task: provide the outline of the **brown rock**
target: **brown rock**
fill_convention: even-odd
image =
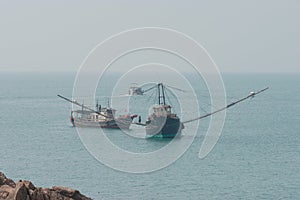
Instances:
[[[32,193],[31,195],[30,193],[30,196],[31,200],[46,200],[44,197],[43,191],[42,188],[36,188]]]
[[[35,190],[35,187],[32,182],[25,180],[23,182],[26,188],[31,190]]]
[[[2,196],[2,199],[0,197],[1,200],[3,200],[1,199],[10,200],[14,200],[15,192],[15,188],[13,188],[7,185],[2,185],[0,188],[0,194],[1,194],[0,196]]]
[[[9,193],[8,191],[0,191],[0,199],[6,199],[8,197]]]
[[[14,193],[15,195],[14,188],[11,187],[7,185],[2,185],[0,188],[0,199],[3,200],[1,199],[9,200],[13,200],[14,198]]]
[[[72,189],[70,188],[59,186],[55,186],[50,189],[49,188],[45,188],[35,187],[32,182],[28,181],[24,181],[20,180],[17,184],[10,179],[6,178],[4,174],[0,172],[0,200],[93,200],[83,195],[77,190]]]
[[[29,199],[27,188],[26,188],[24,183],[21,181],[17,183],[15,190],[15,195],[14,200],[25,200]]]
[[[10,179],[8,179],[1,171],[0,173],[0,186],[3,185],[7,185],[14,188],[15,186],[16,188],[16,185],[14,181]]]
[[[70,188],[59,186],[53,186],[52,189],[53,190],[58,193],[65,197],[69,197],[70,199],[79,200],[91,200],[91,199],[83,195],[77,190],[72,189]]]

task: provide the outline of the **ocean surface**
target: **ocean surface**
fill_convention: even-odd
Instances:
[[[198,159],[198,153],[206,132],[209,119],[205,119],[200,122],[197,135],[192,144],[182,156],[168,167],[149,173],[133,174],[111,169],[94,158],[84,146],[75,128],[71,126],[69,119],[71,104],[55,96],[60,94],[71,98],[76,74],[69,72],[0,72],[0,170],[14,180],[24,179],[31,180],[36,186],[49,187],[56,185],[68,186],[77,189],[82,193],[95,199],[300,199],[300,82],[299,75],[251,74],[224,74],[223,78],[226,90],[228,103],[238,98],[246,95],[251,91],[269,86],[269,90],[253,99],[241,103],[227,110],[226,121],[220,139],[214,148],[205,159]],[[167,145],[169,141],[156,141],[130,137],[119,130],[106,130],[106,135],[117,145],[128,150],[138,152],[147,152],[155,150]],[[144,99],[138,100],[133,98],[129,102],[136,107],[135,113],[149,101]],[[196,115],[194,106],[180,107],[187,114]],[[133,133],[144,134],[144,129],[132,126]],[[209,111],[209,102],[201,104],[201,110]],[[188,137],[189,126],[183,132],[182,140]],[[202,90],[201,84],[194,86],[200,94]],[[141,110],[144,120],[147,116],[147,112]],[[128,85],[124,85],[124,94],[127,94]],[[178,102],[174,101],[174,108],[176,112]]]

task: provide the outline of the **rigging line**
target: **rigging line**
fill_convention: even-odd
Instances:
[[[165,96],[166,96],[168,101],[170,105],[174,105],[170,99],[169,94],[168,95],[169,90],[167,87],[165,91]],[[175,109],[174,108],[174,110],[175,110]]]
[[[155,98],[153,99],[153,103],[154,105],[159,97],[160,99],[159,95],[159,91],[157,90],[155,90]],[[157,101],[157,103],[158,103],[158,102]]]
[[[199,102],[201,101],[198,101],[199,105],[199,107],[201,107],[200,104],[205,105],[203,106],[208,106],[212,108],[217,109],[217,107],[216,107],[210,102],[207,103],[203,101]],[[207,112],[206,110],[205,112]]]
[[[157,85],[156,83],[155,85],[147,89],[143,90],[144,94],[145,93],[154,89],[158,86]]]
[[[171,101],[171,97],[169,97],[169,92],[170,94],[176,101],[177,97],[176,95],[171,92],[173,91],[168,88],[166,88],[166,96],[171,106],[172,105],[176,105],[172,103],[174,102]],[[173,108],[175,112],[176,110],[175,106],[174,108]]]
[[[153,100],[153,104],[157,103],[156,102],[156,100],[158,95],[158,91],[157,90],[153,90],[153,92],[151,96],[153,96],[153,94],[155,94],[154,98],[151,100]],[[150,102],[150,98],[148,98],[148,102]]]
[[[195,93],[195,95],[197,97],[199,96],[199,97],[204,97],[205,98],[205,101],[202,101],[201,102],[199,101],[199,104],[204,104],[204,105],[207,105],[213,108],[216,109],[216,107],[211,103],[210,99],[211,100],[211,97],[209,93],[208,95],[200,94],[199,93]],[[209,103],[205,103],[205,101],[209,101]],[[196,91],[195,91],[196,92]],[[207,112],[207,111],[206,111]]]
[[[168,96],[170,92],[172,94],[170,95],[176,99],[177,99],[177,96],[173,94],[171,89],[167,88],[166,89],[168,92]],[[199,105],[199,107],[206,115],[208,113],[203,107]],[[167,98],[171,105],[175,105],[173,104],[172,103],[172,102],[169,96],[168,97],[166,92],[166,94]],[[176,110],[176,108],[174,107],[175,112]],[[210,106],[214,107],[211,105],[210,105]],[[169,85],[168,87],[170,87]]]
[[[175,90],[182,92],[186,92],[188,91],[178,88],[165,84],[166,86]]]
[[[203,107],[199,105],[199,107],[206,115],[208,113]],[[175,97],[175,100],[177,98],[172,92],[173,91],[168,88],[165,88],[169,91],[171,91],[171,95],[174,97]],[[168,97],[168,99],[170,102],[172,104],[170,99]],[[212,106],[213,107],[210,103],[209,106]],[[170,87],[169,85],[168,87]],[[174,109],[175,111],[175,108]]]
[[[201,108],[203,107],[199,105],[199,107],[205,114],[209,114],[208,113],[204,108]]]
[[[148,97],[147,102],[149,102],[152,97],[156,92],[157,91],[152,91],[151,95]]]
[[[270,88],[268,87],[265,88],[256,92],[249,92],[251,93],[247,96],[231,103],[224,107],[219,109],[212,112],[199,117],[192,119],[182,122],[183,123],[187,123],[202,119],[212,115],[216,113],[220,112],[229,108],[235,105],[236,104],[241,102],[249,98],[252,98],[256,96],[254,95],[256,95],[263,92],[268,89]]]

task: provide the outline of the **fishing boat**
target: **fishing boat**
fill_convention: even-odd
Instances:
[[[181,133],[184,128],[185,124],[208,117],[217,113],[225,110],[247,99],[252,98],[270,88],[267,87],[256,92],[251,92],[246,96],[231,103],[226,106],[206,114],[189,120],[181,121],[179,117],[174,113],[172,113],[171,109],[171,105],[166,104],[165,97],[166,93],[165,92],[165,85],[160,83],[155,86],[147,90],[149,91],[156,87],[158,92],[158,105],[153,107],[153,112],[148,118],[145,124],[141,123],[137,123],[137,125],[141,125],[146,127],[146,138],[172,138],[176,137],[181,136]],[[178,89],[173,87],[171,88]]]
[[[131,115],[131,116],[128,114],[115,117],[116,113],[116,110],[112,108],[106,107],[101,107],[101,105],[96,104],[96,108],[95,110],[88,107],[73,100],[67,98],[60,95],[57,96],[61,98],[76,105],[81,107],[81,109],[71,111],[70,120],[71,124],[75,127],[95,127],[95,128],[99,127],[103,128],[120,129],[129,129],[130,125],[131,125],[132,121],[138,115]]]
[[[137,83],[132,83],[132,84],[129,89],[129,94],[130,96],[137,95],[143,95],[144,93],[144,92],[141,87],[136,84]]]
[[[153,106],[153,112],[148,118],[145,125],[146,127],[146,137],[149,138],[155,137],[156,138],[173,138],[176,136],[180,136],[181,132],[181,131],[184,127],[184,126],[181,122],[179,117],[174,113],[172,113],[171,106],[171,105],[166,104],[165,95],[166,95],[165,91],[165,87],[162,83],[158,83],[160,84],[157,84],[158,98],[158,105]]]

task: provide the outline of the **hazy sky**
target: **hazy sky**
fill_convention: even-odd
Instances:
[[[0,0],[0,70],[76,70],[93,47],[110,36],[124,30],[139,27],[157,26],[174,29],[187,34],[196,40],[205,47],[222,72],[264,72],[289,73],[300,72],[300,0],[242,0],[170,1],[128,1],[123,0],[115,1],[63,1],[59,0],[45,1],[36,1],[30,0],[24,1]]]

